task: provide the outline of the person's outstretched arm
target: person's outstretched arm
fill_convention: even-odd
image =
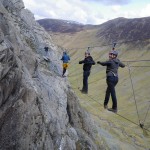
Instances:
[[[125,64],[120,61],[119,64],[120,67],[124,68],[125,66]]]
[[[79,60],[79,64],[85,63],[84,62],[84,60],[80,61]]]
[[[98,61],[97,64],[99,64],[103,66],[107,66],[111,64],[111,62],[109,61],[102,62]]]

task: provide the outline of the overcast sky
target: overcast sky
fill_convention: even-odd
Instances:
[[[131,18],[147,17],[150,16],[150,0],[23,0],[26,8],[27,8],[33,12],[36,20],[39,19],[48,18],[61,19],[66,20],[70,20],[85,24],[100,24],[109,20],[120,17]]]

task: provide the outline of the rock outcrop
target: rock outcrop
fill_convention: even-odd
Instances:
[[[31,149],[40,150],[51,150],[55,149],[64,150],[87,149],[92,150],[101,149],[105,149],[103,142],[97,133],[97,129],[90,117],[79,105],[78,99],[70,87],[66,79],[60,77],[61,71],[61,67],[60,56],[61,52],[52,42],[51,38],[39,24],[35,20],[33,15],[29,10],[25,9],[22,0],[0,0],[0,149],[5,150],[33,150]],[[45,62],[43,59],[45,45],[49,47],[51,58],[50,62]]]

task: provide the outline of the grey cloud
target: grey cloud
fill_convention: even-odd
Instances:
[[[100,3],[106,5],[124,5],[128,4],[133,0],[82,0],[80,1],[89,2],[95,2]]]
[[[105,6],[101,6],[107,8],[108,5],[116,5],[125,4],[124,0],[56,0],[44,0],[42,1],[44,2],[40,3],[41,0],[31,0],[29,4],[29,0],[24,0],[22,1],[26,2],[26,7],[28,8],[35,14],[36,18],[51,18],[69,20],[73,20],[81,23],[88,24],[99,24],[109,19],[107,18],[109,17],[105,17],[105,12],[101,11],[102,10],[94,7],[101,4],[108,4]],[[130,2],[132,0],[126,0],[126,2]]]

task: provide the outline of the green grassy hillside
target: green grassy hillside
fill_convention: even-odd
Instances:
[[[150,77],[150,61],[138,61],[141,60],[150,60],[150,39],[147,38],[150,31],[144,31],[150,29],[144,27],[149,25],[149,18],[142,18],[147,20],[145,26],[141,26],[142,20],[139,25],[136,21],[136,19],[130,20],[123,19],[110,21],[100,26],[94,26],[89,28],[85,28],[81,31],[72,33],[52,32],[50,33],[55,44],[59,45],[68,51],[68,52],[71,57],[71,59],[68,71],[69,72],[68,76],[71,86],[77,95],[80,99],[80,103],[82,107],[86,109],[98,123],[101,128],[99,128],[100,135],[102,135],[105,141],[110,145],[110,149],[121,149],[125,150],[130,149],[149,150],[150,146]],[[116,87],[116,91],[118,100],[118,108],[119,110],[117,114],[112,113],[108,111],[103,108],[103,104],[106,88],[106,73],[105,75],[106,68],[97,64],[92,67],[91,73],[89,79],[89,91],[88,95],[81,94],[80,89],[82,89],[82,77],[83,75],[82,66],[77,63],[84,58],[84,54],[88,47],[93,47],[90,48],[91,54],[95,62],[99,61],[104,61],[108,59],[108,52],[113,48],[110,44],[116,40],[112,37],[117,37],[118,44],[115,49],[119,51],[119,59],[123,61],[129,61],[138,60],[135,62],[124,62],[127,66],[124,68],[119,68],[119,82]],[[138,125],[144,123],[144,129],[140,128]],[[110,98],[109,107],[111,107],[112,103]],[[132,90],[131,80],[133,84],[133,88]],[[115,25],[118,23],[119,27]],[[131,40],[132,42],[125,42]],[[138,106],[136,108],[135,102]],[[129,77],[131,72],[131,78]],[[134,88],[134,94],[132,93]],[[146,30],[141,29],[142,27]],[[137,40],[141,38],[141,40]]]
[[[71,61],[69,69],[69,80],[73,89],[79,97],[81,105],[88,111],[92,114],[95,119],[99,122],[100,126],[103,125],[109,132],[113,133],[114,136],[131,144],[135,142],[131,141],[134,139],[136,141],[136,145],[144,149],[150,147],[150,134],[147,130],[142,130],[139,126],[139,119],[142,124],[144,121],[144,128],[150,131],[150,110],[148,111],[150,104],[150,94],[149,96],[150,88],[150,62],[145,61],[129,62],[130,63],[124,62],[127,66],[124,68],[119,68],[119,82],[116,88],[117,95],[118,101],[118,115],[112,114],[114,113],[109,112],[103,108],[103,102],[105,94],[106,86],[105,72],[106,68],[97,64],[94,66],[92,68],[91,74],[89,78],[89,91],[88,95],[81,94],[79,90],[82,88],[82,65],[78,64],[79,60],[84,59],[84,53],[85,49],[83,50],[73,50],[73,49],[68,52],[71,56]],[[129,45],[125,45],[117,47],[120,51],[119,52],[119,60],[150,60],[150,51],[146,49],[142,49],[140,46],[140,42],[136,47],[136,49],[130,49]],[[112,47],[99,47],[91,50],[91,54],[96,62],[99,60],[104,61],[108,59],[108,52]],[[131,79],[132,79],[135,96],[135,100],[134,97],[131,83]],[[110,98],[109,107],[111,107],[112,103]],[[136,99],[137,107],[137,112],[136,109],[135,101]],[[131,74],[131,78],[130,80],[129,68]],[[121,134],[124,133],[124,136]],[[121,132],[118,131],[121,130]]]

